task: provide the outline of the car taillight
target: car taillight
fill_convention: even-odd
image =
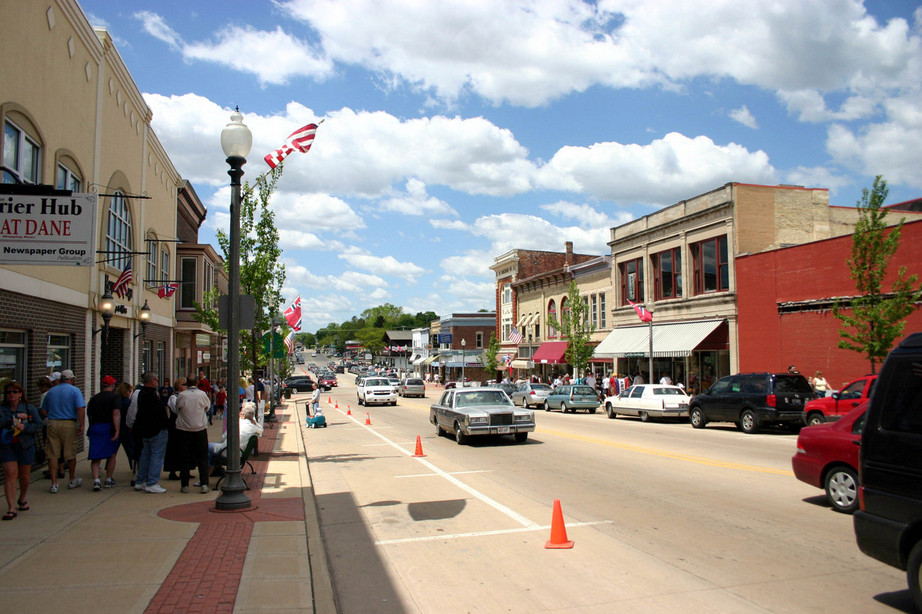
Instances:
[[[529,395],[533,396],[537,393],[533,390],[532,389],[529,393]]]
[[[776,407],[776,395],[772,394],[771,395],[767,395],[766,400],[768,406],[772,407]]]

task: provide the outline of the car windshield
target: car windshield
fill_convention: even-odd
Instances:
[[[654,395],[671,395],[686,396],[683,390],[676,388],[656,387],[652,389]]]
[[[413,385],[415,386],[424,385],[424,384],[423,380],[419,379],[411,379],[406,381],[406,385]]]
[[[494,405],[510,406],[512,404],[508,397],[500,390],[479,390],[481,391],[463,392],[456,393],[455,407],[468,407]]]
[[[550,390],[550,386],[546,384],[532,384],[531,387],[532,390]]]

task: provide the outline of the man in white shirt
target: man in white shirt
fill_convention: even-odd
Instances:
[[[188,388],[177,395],[176,404],[177,417],[176,424],[176,434],[179,439],[179,448],[183,460],[180,469],[181,492],[185,493],[189,492],[189,467],[194,464],[198,467],[199,481],[195,485],[201,488],[203,494],[209,492],[209,469],[207,429],[208,423],[208,414],[211,404],[208,394],[198,388],[198,376],[190,376],[187,381]]]

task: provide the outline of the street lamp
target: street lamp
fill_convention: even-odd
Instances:
[[[139,315],[139,320],[142,328],[142,332],[133,336],[136,338],[143,335],[144,339],[146,339],[146,329],[151,317],[151,310],[146,299],[144,304],[140,310]]]
[[[107,346],[107,337],[111,320],[115,312],[115,304],[108,281],[104,292],[98,305],[98,310],[103,320],[103,327],[91,330],[93,335],[101,331],[103,332],[103,346]]]
[[[461,384],[463,388],[465,379],[465,352],[466,340],[462,338],[461,341],[462,353],[461,370],[462,368],[461,379]]]
[[[277,401],[276,371],[275,366],[275,349],[274,344],[276,329],[282,325],[283,321],[276,314],[272,319],[270,329],[270,410],[268,420],[273,423],[276,419],[275,412]]]
[[[227,377],[229,386],[235,390],[239,376],[240,318],[240,208],[241,186],[240,180],[244,173],[242,169],[252,145],[252,134],[242,122],[238,107],[221,133],[221,143],[229,168],[228,174],[231,178],[231,188],[228,281],[228,341]],[[229,511],[248,509],[253,505],[245,492],[246,486],[241,476],[239,418],[240,405],[239,394],[233,393],[228,395],[228,410],[225,417],[227,429],[227,454],[226,477],[221,483],[222,494],[215,501],[216,510]]]

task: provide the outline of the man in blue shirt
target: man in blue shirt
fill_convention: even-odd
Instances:
[[[61,455],[68,466],[70,480],[68,489],[78,488],[82,483],[82,479],[76,476],[76,440],[83,437],[85,425],[86,405],[81,391],[73,385],[75,378],[72,370],[61,371],[60,383],[49,390],[42,403],[42,411],[47,414],[49,422],[47,428],[46,450],[52,482],[50,493],[58,493],[57,474],[58,460]]]

